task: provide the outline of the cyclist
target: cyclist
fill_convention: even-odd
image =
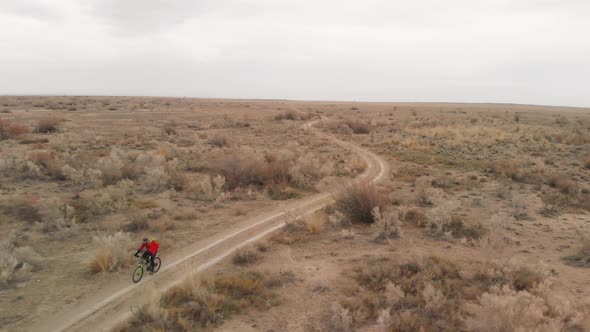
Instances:
[[[139,254],[141,250],[145,248],[145,250],[142,257],[145,259],[150,259],[150,266],[148,267],[148,271],[153,272],[155,263],[154,260],[156,255],[159,248],[159,245],[155,238],[147,239],[149,238],[144,238],[142,244],[137,251],[134,256],[139,257],[138,253]]]

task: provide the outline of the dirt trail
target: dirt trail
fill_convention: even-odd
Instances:
[[[147,303],[155,296],[176,285],[183,281],[189,274],[203,271],[222,260],[237,249],[257,240],[284,226],[287,213],[291,217],[304,217],[324,207],[332,201],[333,192],[318,194],[303,200],[287,204],[266,213],[246,220],[236,227],[214,237],[201,242],[184,252],[171,256],[163,256],[163,267],[156,275],[149,275],[137,284],[132,284],[129,277],[129,284],[117,290],[110,290],[78,305],[75,310],[61,313],[30,328],[29,331],[108,331],[131,314],[130,308]],[[379,182],[386,178],[387,171],[387,163],[377,155],[356,145],[349,142],[345,142],[317,130],[312,127],[317,121],[305,123],[304,128],[313,132],[320,137],[325,138],[360,155],[368,163],[365,172],[354,181],[368,178],[372,182]]]

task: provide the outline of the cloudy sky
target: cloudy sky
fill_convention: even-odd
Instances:
[[[268,98],[318,100],[505,102],[581,106],[590,106],[590,0],[365,0],[361,1],[327,0],[0,0],[0,94],[53,94],[142,95],[239,98]]]

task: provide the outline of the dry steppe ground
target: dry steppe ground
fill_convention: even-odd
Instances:
[[[345,182],[362,172],[366,164],[353,153],[309,133],[301,124],[315,119],[321,131],[385,157],[390,167],[387,181],[376,184],[362,183],[340,189],[335,204],[305,219],[291,219],[284,228],[256,245],[245,248],[203,275],[191,276],[148,306],[134,309],[133,318],[117,327],[118,331],[190,331],[194,330],[263,331],[590,331],[590,110],[553,107],[475,104],[416,104],[216,100],[172,98],[80,97],[0,97],[0,325],[9,330],[20,330],[97,293],[130,282],[130,255],[141,237],[149,233],[161,240],[163,252],[172,252],[219,232],[262,209],[304,197]]]

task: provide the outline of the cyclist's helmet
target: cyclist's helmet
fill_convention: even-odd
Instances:
[[[143,242],[147,242],[150,240],[147,238],[143,238]]]

